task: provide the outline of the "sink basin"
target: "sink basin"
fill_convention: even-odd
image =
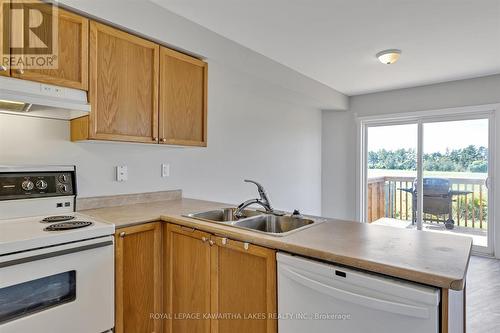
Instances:
[[[185,215],[188,217],[195,218],[207,221],[214,222],[232,222],[244,219],[245,218],[261,215],[263,213],[257,211],[249,210],[243,210],[242,215],[239,219],[234,217],[234,213],[236,210],[236,208],[223,208],[219,209],[201,212],[189,214]]]
[[[312,220],[303,218],[293,218],[289,216],[283,216],[267,215],[268,214],[243,219],[232,224],[233,226],[277,236],[284,236],[297,231],[302,230],[315,224],[316,222]]]
[[[235,218],[234,215],[236,208],[232,207],[188,214],[183,216],[197,219],[208,222],[220,223],[229,226],[249,230],[274,236],[285,236],[312,226],[322,222],[321,220],[314,220],[303,218],[299,218],[287,216],[279,216],[258,211],[250,210],[242,210],[242,218]]]

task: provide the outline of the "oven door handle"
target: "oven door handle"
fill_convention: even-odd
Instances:
[[[78,252],[85,251],[102,247],[113,245],[113,240],[108,240],[110,241],[105,241],[97,243],[89,244],[77,247],[59,250],[57,251],[40,254],[22,258],[10,260],[11,261],[0,262],[0,268],[2,268],[14,265],[22,264],[26,263],[40,260],[73,253]]]

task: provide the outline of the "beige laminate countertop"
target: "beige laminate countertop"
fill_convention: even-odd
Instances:
[[[438,287],[459,290],[463,289],[473,240],[467,237],[411,230],[332,219],[284,237],[276,237],[210,222],[206,222],[180,216],[183,214],[231,206],[227,204],[183,198],[181,199],[94,209],[80,212],[113,224],[118,228],[143,223],[161,220],[195,228],[222,236],[317,259]]]

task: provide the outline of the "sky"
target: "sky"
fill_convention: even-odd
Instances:
[[[450,150],[466,147],[472,145],[488,147],[488,119],[473,120],[453,121],[430,123],[425,123],[423,128],[424,132],[424,153],[441,152],[445,152],[447,148]],[[391,150],[395,150],[403,148],[407,149],[412,148],[417,149],[417,124],[409,124],[405,125],[397,125],[373,127],[368,127],[368,151],[376,151],[382,149]]]

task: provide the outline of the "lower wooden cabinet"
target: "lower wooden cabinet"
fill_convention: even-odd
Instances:
[[[210,319],[206,319],[203,315],[210,312],[211,303],[211,260],[212,250],[209,244],[210,234],[196,230],[183,227],[178,225],[168,224],[164,231],[166,245],[164,252],[165,274],[164,278],[165,296],[164,307],[165,313],[171,317],[164,320],[164,332],[171,333],[195,333],[210,332]]]
[[[162,320],[153,320],[150,314],[162,314],[162,264],[161,260],[162,250],[162,222],[156,222],[117,229],[115,237],[115,333],[124,333],[138,332],[145,333],[161,333]]]
[[[277,312],[276,302],[277,298],[276,281],[276,260],[275,251],[251,244],[218,237],[212,237],[215,243],[211,250],[217,252],[212,257],[212,312],[220,315],[220,319],[212,320],[212,332],[227,333],[252,333],[256,332],[269,333],[277,332],[277,320],[270,316]],[[225,314],[229,314],[229,318],[225,318]]]
[[[190,228],[168,223],[157,222],[117,229],[115,236],[116,245],[115,270],[115,332],[120,333],[257,333],[277,333],[277,321],[268,314],[276,314],[276,266],[275,251],[251,244],[232,240]]]
[[[164,250],[165,274],[164,278],[165,294],[164,310],[170,318],[166,320],[164,328],[166,333],[234,333],[252,333],[256,332],[269,333],[277,332],[277,321],[267,315],[276,313],[276,266],[275,251],[254,245],[222,238],[201,231],[170,224],[164,230],[165,245]]]

